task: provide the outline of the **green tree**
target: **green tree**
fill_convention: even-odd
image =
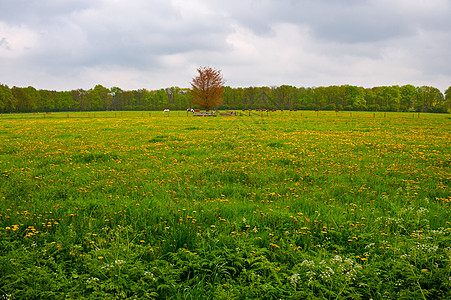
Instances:
[[[160,90],[155,91],[154,98],[155,108],[158,110],[162,110],[166,108],[167,108],[167,95],[164,89],[160,89]]]
[[[412,109],[413,109],[415,100],[416,98],[416,91],[417,93],[415,86],[408,84],[410,85],[407,85],[401,86],[400,91],[400,110],[403,111],[408,111]]]
[[[191,108],[192,104],[192,100],[191,90],[187,88],[182,88],[180,91],[179,97],[180,101],[180,109],[185,110],[183,109],[190,108]]]
[[[79,103],[77,103],[73,97],[73,93],[70,91],[64,91],[58,93],[57,101],[55,106],[58,111],[74,111],[79,110]]]
[[[110,93],[112,97],[111,101],[112,105],[112,110],[121,110],[123,106],[122,103],[122,96],[123,90],[118,87],[113,87],[110,89]]]
[[[378,103],[377,98],[376,90],[375,90],[372,88],[369,88],[365,89],[365,97],[367,105],[367,110],[372,111],[379,111],[380,109],[380,107]]]
[[[89,90],[87,95],[89,106],[88,104],[89,110],[108,110],[112,109],[112,95],[110,90],[103,86],[99,84],[94,87],[94,88]]]
[[[424,112],[439,112],[443,106],[444,102],[444,97],[442,93],[436,88],[429,86],[422,86],[421,89],[421,95],[423,107],[422,110]]]
[[[165,91],[167,95],[167,100],[168,108],[171,109],[177,109],[177,107],[176,103],[180,89],[179,87],[169,87],[171,88],[166,88]]]
[[[364,89],[360,87],[355,86],[345,85],[345,102],[346,104],[345,109],[350,110],[366,110],[366,103],[364,95]]]
[[[300,108],[303,109],[310,109],[311,105],[312,107],[313,99],[312,97],[313,93],[313,89],[311,88],[307,88],[301,87],[303,88],[299,88],[299,98],[298,103],[300,104]]]
[[[89,111],[90,109],[90,105],[89,100],[87,96],[88,92],[82,89],[78,89],[76,90],[72,90],[71,93],[72,94],[72,98],[77,104],[77,108],[81,111]]]
[[[24,88],[14,86],[11,90],[14,98],[13,100],[14,104],[14,110],[17,112],[24,112],[29,111],[29,110],[31,106],[31,101],[32,101],[30,96]],[[11,107],[10,105],[10,109],[11,111]]]
[[[258,87],[250,86],[252,87],[243,88],[243,103],[245,104],[245,108],[254,109],[258,108],[262,105],[259,102],[259,89]]]
[[[266,109],[270,108],[270,99],[271,89],[268,87],[264,86],[259,88],[258,96],[258,100],[259,108],[263,108]]]
[[[55,96],[56,92],[51,91],[47,90],[39,90],[40,100],[38,104],[38,110],[41,111],[54,111],[55,109]]]
[[[329,105],[329,98],[328,91],[326,87],[319,87],[315,88],[315,102],[318,106],[318,109],[326,110],[335,109],[335,107],[331,108],[331,105]]]
[[[445,92],[445,105],[447,112],[450,112],[451,114],[451,85]]]
[[[134,95],[133,91],[125,91],[122,93],[122,97],[123,103],[122,109],[129,110],[133,110],[134,108]]]
[[[12,111],[10,110],[11,104],[13,100],[13,95],[10,89],[7,85],[0,84],[0,112],[8,112]]]
[[[244,101],[245,97],[244,96],[244,89],[240,87],[238,88],[233,89],[233,106],[231,106],[235,109],[244,109],[246,105],[246,104]]]
[[[139,89],[137,90],[133,90],[132,93],[133,97],[132,98],[132,102],[131,109],[134,110],[145,110],[147,107],[147,103],[148,99],[146,96],[146,90],[144,89]]]
[[[17,87],[13,87],[11,90],[13,95],[13,99],[14,105],[12,102],[10,108],[14,106],[14,110],[18,112],[29,112],[36,111],[40,100],[40,96],[37,90],[33,87],[30,86],[25,88]]]
[[[374,88],[372,89],[375,93],[375,99],[376,103],[380,108],[383,111],[397,111],[399,110],[400,100],[400,90],[399,86],[383,86]]]
[[[400,107],[400,87],[396,85],[392,86],[389,86],[385,88],[386,96],[388,100],[388,110],[393,111],[399,111]]]

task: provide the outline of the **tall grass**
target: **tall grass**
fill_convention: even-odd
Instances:
[[[451,126],[447,115],[302,112],[284,112],[236,117],[198,118],[172,112],[168,117],[154,112],[100,112],[94,113],[35,115],[4,115],[0,121],[0,295],[7,299],[54,298],[178,298],[182,299],[261,298],[269,299],[290,298],[374,298],[447,299],[451,292],[451,231],[450,194]]]

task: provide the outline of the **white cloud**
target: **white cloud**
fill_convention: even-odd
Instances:
[[[0,36],[0,57],[7,59],[19,58],[28,53],[32,51],[36,43],[38,38],[36,33],[31,29],[26,26],[13,26],[3,22],[0,22],[0,32],[2,33]]]

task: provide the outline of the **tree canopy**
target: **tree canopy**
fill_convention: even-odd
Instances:
[[[210,67],[201,67],[197,69],[199,75],[193,78],[191,85],[191,93],[193,97],[193,103],[198,105],[207,111],[211,109],[219,106],[223,101],[222,97],[224,93],[224,87],[225,81],[221,73],[221,70],[217,70]]]
[[[417,87],[409,84],[401,86],[382,86],[366,88],[348,85],[321,87],[296,87],[287,85],[268,87],[240,87],[234,88],[227,86],[222,89],[223,93],[219,103],[218,109],[263,109],[332,110],[347,110],[417,112],[451,112],[451,86],[443,93],[437,88],[429,86]],[[174,87],[156,90],[141,89],[128,91],[116,87],[108,88],[98,85],[88,90],[79,89],[70,91],[39,90],[32,87],[9,87],[4,84],[0,84],[0,113],[23,112],[80,111],[113,110],[162,110],[166,108],[173,110],[185,110],[189,108],[203,107],[194,103],[193,89]],[[217,103],[210,107],[218,107]]]

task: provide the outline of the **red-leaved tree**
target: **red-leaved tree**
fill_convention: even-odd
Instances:
[[[217,70],[210,67],[201,67],[197,69],[199,75],[193,78],[191,85],[191,92],[193,96],[193,102],[201,107],[207,111],[220,105],[223,101],[222,97],[224,92],[224,87],[225,81],[221,73],[221,70]]]

